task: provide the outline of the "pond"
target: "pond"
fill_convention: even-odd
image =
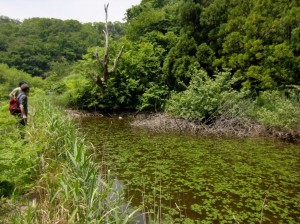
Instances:
[[[143,204],[146,211],[152,214],[152,219],[161,220],[161,223],[295,223],[300,223],[300,152],[299,145],[288,144],[273,140],[246,138],[239,139],[203,137],[199,137],[174,133],[154,133],[146,129],[138,128],[130,126],[131,117],[123,119],[102,117],[87,117],[80,120],[79,125],[87,140],[95,146],[99,159],[105,162],[111,171],[125,187],[128,200],[131,199],[134,206]]]

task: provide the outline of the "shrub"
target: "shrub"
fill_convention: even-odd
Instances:
[[[151,87],[147,89],[141,98],[141,103],[140,110],[149,109],[153,109],[158,110],[162,109],[163,106],[166,100],[165,101],[167,94],[168,96],[168,91],[166,86],[158,86],[157,84],[153,83]]]
[[[300,123],[300,106],[299,99],[297,95],[294,91],[290,91],[288,95],[283,92],[276,90],[272,90],[266,91],[260,93],[255,102],[253,111],[249,114],[259,122],[267,126],[271,127],[275,127],[282,128],[288,130],[299,127]]]
[[[230,76],[230,72],[217,72],[214,78],[210,78],[205,71],[201,70],[196,70],[193,75],[189,86],[186,91],[178,93],[173,93],[171,97],[167,102],[166,107],[166,111],[170,114],[188,119],[192,119],[201,120],[205,119],[212,115],[216,116],[220,114],[224,106],[231,103],[240,96],[231,87]]]

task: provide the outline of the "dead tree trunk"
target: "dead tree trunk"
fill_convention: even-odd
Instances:
[[[97,75],[92,74],[88,74],[92,79],[100,88],[101,93],[104,93],[106,88],[106,84],[108,80],[115,71],[118,63],[123,51],[124,46],[122,46],[120,51],[114,60],[114,62],[113,67],[109,69],[109,64],[110,60],[109,55],[109,42],[108,21],[108,8],[109,4],[105,5],[104,4],[105,16],[105,30],[103,30],[105,37],[105,51],[102,61],[99,57],[98,50],[97,48],[95,52],[95,57],[102,70],[100,74],[95,74]]]

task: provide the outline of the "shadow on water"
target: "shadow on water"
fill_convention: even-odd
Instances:
[[[81,130],[89,141],[95,146],[99,161],[103,162],[116,175],[120,182],[125,186],[127,197],[132,200],[133,206],[144,205],[145,211],[150,213],[153,219],[172,220],[176,223],[186,223],[198,220],[204,223],[257,223],[263,221],[267,223],[300,223],[300,153],[299,146],[263,139],[252,139],[248,138],[240,139],[201,138],[187,135],[181,135],[174,133],[166,133],[160,134],[141,129],[130,127],[130,119],[123,119],[99,117],[85,117],[78,122]],[[141,222],[143,218],[139,213]]]

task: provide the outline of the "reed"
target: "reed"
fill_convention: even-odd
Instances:
[[[94,158],[92,152],[92,146],[87,145],[83,137],[79,137],[78,132],[72,119],[64,115],[62,111],[43,100],[39,100],[39,105],[37,102],[33,114],[32,112],[31,126],[28,130],[28,140],[33,144],[39,145],[41,149],[39,154],[40,162],[38,171],[40,177],[35,188],[32,193],[35,203],[30,202],[25,210],[19,212],[13,217],[14,223],[52,223],[127,223],[131,220],[138,209],[132,209],[129,202],[125,202],[123,191],[119,186],[120,185],[110,172],[105,173],[101,173],[101,164],[94,163]]]

